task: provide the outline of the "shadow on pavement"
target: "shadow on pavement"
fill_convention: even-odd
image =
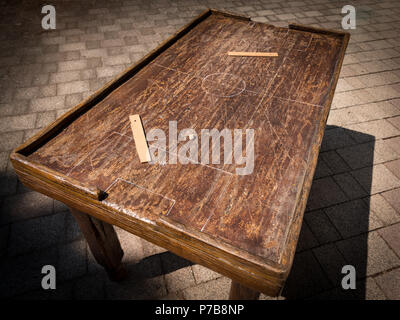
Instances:
[[[366,285],[368,250],[368,231],[374,227],[376,217],[370,216],[370,200],[372,176],[372,169],[374,157],[374,136],[334,126],[327,126],[320,152],[318,164],[304,217],[303,224],[292,269],[282,294],[287,299],[366,299]],[[355,267],[357,281],[355,290],[343,290],[341,283],[343,278],[349,272],[342,273],[343,265],[351,265]],[[359,142],[366,142],[357,145],[354,139]]]

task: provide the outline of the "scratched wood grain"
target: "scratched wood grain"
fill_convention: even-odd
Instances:
[[[212,15],[161,54],[138,73],[70,125],[50,141],[28,157],[33,160],[80,181],[96,186],[109,194],[104,203],[152,220],[164,215],[191,230],[202,232],[268,260],[279,263],[307,168],[310,153],[331,84],[334,70],[339,57],[342,41],[337,37],[291,30],[231,18],[220,15]],[[253,174],[244,176],[235,175],[235,170],[239,165],[214,165],[188,164],[164,165],[139,163],[127,118],[131,114],[140,114],[146,131],[158,127],[168,134],[168,121],[177,121],[178,129],[193,128],[200,134],[200,129],[251,128],[255,129],[255,161]],[[229,57],[227,51],[278,51],[279,57]],[[169,208],[169,200],[164,203],[163,198],[174,200],[173,208]],[[118,187],[110,187],[119,178]],[[140,187],[126,187],[127,182]],[[162,209],[156,209],[161,202],[165,205]]]

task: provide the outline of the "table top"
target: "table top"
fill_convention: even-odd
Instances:
[[[16,152],[23,155],[25,164],[38,164],[39,171],[46,171],[62,177],[57,183],[78,186],[90,186],[99,191],[98,200],[103,208],[149,225],[169,225],[183,231],[185,235],[213,241],[221,248],[238,252],[275,267],[291,262],[294,251],[326,121],[348,39],[347,34],[296,26],[285,28],[254,22],[238,16],[209,11],[181,30],[178,34],[121,76],[119,80],[77,107],[60,121],[31,140]],[[196,131],[199,146],[201,129],[228,129],[254,130],[254,166],[251,174],[238,174],[245,165],[236,163],[204,164],[200,160],[173,164],[167,162],[188,141],[180,141],[175,148],[169,142],[170,121],[176,121],[178,130],[190,128]],[[140,114],[146,134],[156,127],[166,133],[167,163],[140,163],[128,119],[131,114]],[[249,57],[227,56],[228,51],[278,52],[278,57]]]

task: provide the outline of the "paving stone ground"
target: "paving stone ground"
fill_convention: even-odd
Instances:
[[[56,30],[46,31],[41,28],[41,7],[46,1],[0,1],[0,8],[0,257],[0,297],[20,299],[226,299],[228,294],[229,279],[204,267],[193,264],[122,230],[117,229],[125,254],[124,260],[131,277],[121,284],[110,282],[103,271],[95,262],[77,226],[64,205],[26,188],[18,180],[7,158],[11,150],[54,120],[140,58],[206,7],[214,7],[248,15],[256,21],[285,26],[290,22],[337,29],[341,28],[341,9],[349,1],[312,0],[292,1],[266,0],[226,1],[167,0],[125,1],[50,1],[56,8]],[[353,30],[331,110],[292,271],[280,299],[400,299],[400,22],[400,1],[361,0],[352,2],[357,11],[357,27]],[[52,291],[41,290],[41,267],[47,264],[55,265],[57,272],[57,289]],[[341,290],[342,267],[347,264],[355,266],[358,280],[356,290]],[[262,294],[261,299],[272,299]]]

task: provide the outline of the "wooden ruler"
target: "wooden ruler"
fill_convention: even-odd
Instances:
[[[278,53],[274,52],[228,52],[227,54],[230,56],[245,56],[262,57],[277,57],[278,55]]]
[[[144,130],[140,116],[137,114],[133,115],[129,116],[130,121],[136,148],[139,158],[142,163],[145,162],[150,162],[151,158],[146,139]]]

